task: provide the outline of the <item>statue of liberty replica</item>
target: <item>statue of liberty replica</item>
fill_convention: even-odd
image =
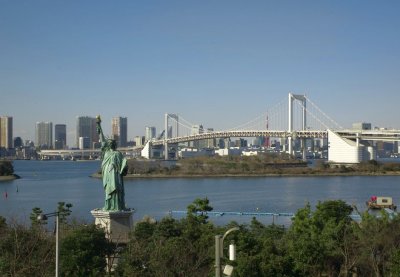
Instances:
[[[103,210],[106,211],[121,211],[126,209],[125,204],[125,198],[123,178],[127,172],[127,162],[122,153],[116,150],[117,145],[115,140],[111,139],[105,139],[101,126],[101,121],[100,116],[96,116],[97,131],[100,137],[102,156],[102,165],[101,163],[103,185],[105,193],[105,204]]]
[[[100,137],[102,156],[102,161],[101,165],[102,173],[102,183],[105,194],[105,203],[103,208],[94,209],[91,212],[95,219],[95,224],[105,229],[106,237],[111,241],[117,243],[127,243],[129,239],[128,235],[132,224],[131,216],[134,210],[132,209],[128,209],[125,204],[125,197],[123,177],[127,172],[127,162],[120,151],[117,150],[116,140],[106,139],[101,128],[101,119],[99,115],[96,118],[97,131]]]

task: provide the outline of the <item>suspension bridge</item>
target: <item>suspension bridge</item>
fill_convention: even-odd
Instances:
[[[177,144],[195,141],[213,139],[221,139],[237,137],[243,138],[254,137],[277,138],[285,139],[287,146],[287,153],[294,154],[293,142],[299,139],[304,159],[306,155],[306,149],[305,144],[307,139],[327,139],[333,157],[337,156],[338,162],[349,162],[353,161],[358,162],[364,159],[374,159],[374,149],[369,149],[371,141],[400,141],[400,130],[379,130],[345,129],[323,111],[312,101],[305,95],[289,93],[288,97],[255,118],[234,128],[226,130],[215,130],[196,128],[197,132],[193,133],[193,126],[199,126],[188,121],[179,115],[173,114],[165,114],[163,138],[149,140],[142,151],[142,156],[152,158],[152,148],[163,147],[165,160],[169,158],[169,150],[171,147],[175,149]]]

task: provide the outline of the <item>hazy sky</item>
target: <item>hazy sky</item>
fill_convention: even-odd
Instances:
[[[76,116],[102,114],[105,132],[110,133],[111,117],[116,116],[128,116],[128,136],[144,135],[144,126],[156,126],[160,132],[165,112],[178,113],[189,121],[218,129],[234,127],[257,116],[287,97],[288,92],[305,93],[326,113],[344,127],[349,127],[354,122],[365,121],[377,126],[400,128],[399,115],[400,93],[400,1],[175,1],[12,1],[0,0],[0,115],[9,115],[14,117],[14,136],[20,136],[24,139],[34,139],[35,121],[46,121],[67,124],[68,144],[74,146]]]

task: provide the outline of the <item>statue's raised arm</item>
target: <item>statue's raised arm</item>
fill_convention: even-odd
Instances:
[[[96,118],[96,125],[97,133],[98,133],[100,137],[100,141],[102,144],[107,142],[104,136],[103,131],[101,125],[101,119],[100,115],[97,115]]]

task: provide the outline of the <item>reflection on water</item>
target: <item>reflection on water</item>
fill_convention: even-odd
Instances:
[[[134,220],[141,219],[145,214],[159,219],[168,215],[169,210],[184,210],[194,199],[207,197],[216,211],[253,212],[295,212],[309,202],[313,206],[320,201],[332,199],[341,199],[350,204],[356,205],[360,211],[365,210],[365,202],[371,195],[392,196],[396,205],[400,201],[399,176],[354,176],[350,177],[263,177],[241,178],[202,178],[160,179],[137,179],[125,181],[126,200],[127,206],[135,209]],[[39,207],[45,212],[52,212],[57,206],[57,202],[61,201],[73,204],[72,215],[81,220],[93,222],[90,210],[102,207],[104,200],[104,193],[101,180],[88,177],[99,169],[100,165],[99,161],[83,162],[59,161],[14,161],[15,174],[21,175],[21,179],[0,183],[0,190],[3,196],[0,201],[0,215],[26,222],[33,207]],[[224,224],[234,220],[241,223],[250,222],[251,217],[245,216],[214,216],[209,218],[219,224]],[[278,218],[276,222],[284,224],[290,222],[290,218]],[[260,217],[259,220],[265,223],[273,222],[271,217]],[[9,196],[4,198],[4,192]]]

